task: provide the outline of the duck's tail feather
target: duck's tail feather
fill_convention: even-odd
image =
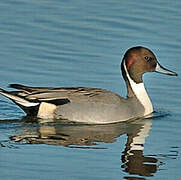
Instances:
[[[16,104],[28,114],[29,114],[29,110],[30,111],[37,109],[37,107],[38,107],[40,103],[38,102],[32,102],[28,100],[25,99],[25,97],[21,96],[18,95],[18,92],[15,91],[9,92],[2,89],[0,89],[0,94],[1,94],[6,97],[13,101]]]

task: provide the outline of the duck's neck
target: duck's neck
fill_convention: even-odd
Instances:
[[[148,95],[143,82],[139,83],[134,82],[131,78],[127,70],[125,63],[125,61],[123,61],[123,65],[122,70],[124,74],[123,76],[126,82],[127,88],[127,92],[128,90],[127,95],[129,97],[136,97],[140,102],[143,106],[145,110],[144,115],[147,115],[152,113],[153,111],[153,107],[150,99]]]

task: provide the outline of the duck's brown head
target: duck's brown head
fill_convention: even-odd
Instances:
[[[127,73],[128,73],[130,78],[136,83],[141,83],[142,81],[142,75],[147,72],[156,72],[163,73],[168,75],[177,76],[177,74],[176,73],[169,70],[168,70],[160,65],[157,60],[155,55],[154,55],[152,51],[147,48],[139,46],[135,47],[128,49],[123,58],[122,65],[122,69],[123,77],[127,76],[126,72]]]

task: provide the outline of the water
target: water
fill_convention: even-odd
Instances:
[[[59,87],[64,86],[84,86],[105,88],[125,96],[125,88],[123,80],[120,74],[120,69],[119,65],[123,54],[129,48],[136,45],[140,45],[148,47],[156,54],[159,62],[170,69],[175,71],[179,74],[178,78],[165,76],[160,74],[152,73],[145,75],[144,79],[155,108],[154,118],[140,120],[135,122],[98,126],[77,125],[64,122],[60,123],[42,123],[30,122],[24,117],[24,113],[11,102],[4,97],[0,97],[0,166],[1,170],[0,175],[1,179],[131,179],[177,179],[181,176],[180,169],[180,150],[181,146],[180,137],[180,128],[181,124],[180,117],[180,89],[181,85],[180,74],[181,63],[180,58],[181,4],[179,0],[153,1],[149,3],[145,1],[134,2],[130,1],[109,1],[105,0],[97,1],[87,1],[79,0],[75,1],[41,0],[37,1],[33,0],[28,1],[22,0],[1,0],[0,5],[0,57],[0,80],[0,87],[8,90],[7,83],[21,83],[26,85]]]

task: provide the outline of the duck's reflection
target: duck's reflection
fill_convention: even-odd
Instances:
[[[122,167],[124,171],[132,175],[148,176],[152,176],[157,170],[157,159],[153,157],[148,157],[144,156],[143,152],[145,140],[148,135],[151,128],[152,123],[152,119],[146,119],[133,122],[125,123],[121,123],[105,125],[90,125],[67,123],[40,123],[35,125],[32,123],[23,123],[22,127],[17,131],[16,136],[12,136],[10,140],[24,142],[34,144],[44,144],[59,145],[71,147],[92,148],[97,148],[100,146],[96,146],[96,143],[101,142],[107,143],[111,143],[115,142],[117,137],[121,136],[123,134],[127,134],[127,141],[124,150],[121,155]],[[130,177],[132,179],[140,179],[135,177]],[[129,177],[124,178],[129,179]]]
[[[127,133],[127,142],[125,146],[125,150],[122,152],[122,156],[121,159],[123,164],[122,167],[127,172],[130,174],[133,174],[143,176],[152,176],[157,170],[157,159],[153,157],[147,157],[143,155],[143,152],[145,140],[148,135],[151,128],[152,122],[151,120],[144,120],[146,121],[141,121],[141,123],[137,124],[141,128],[134,129],[135,125],[129,126],[126,133]]]

